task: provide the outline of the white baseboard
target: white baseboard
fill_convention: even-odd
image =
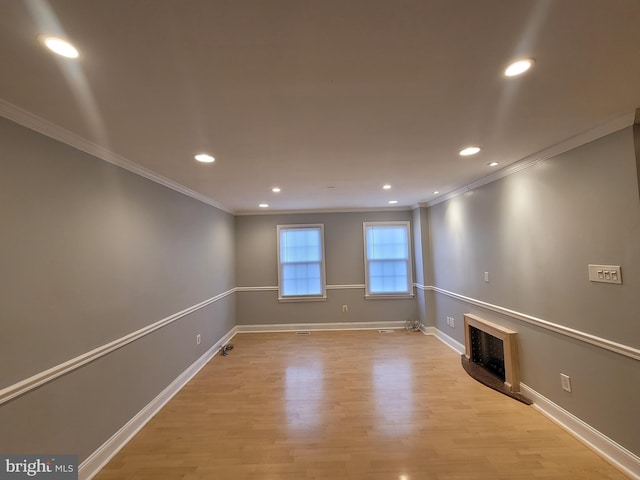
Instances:
[[[425,335],[435,335],[436,331],[436,328],[432,326],[430,326],[428,327],[423,324],[421,324],[420,327],[420,331]]]
[[[110,438],[84,461],[79,465],[79,480],[90,480],[128,443],[155,415],[173,397],[200,371],[237,332],[237,327],[234,327],[205,353],[191,365],[156,397]]]
[[[318,331],[387,329],[403,329],[405,321],[391,321],[389,322],[357,322],[308,324],[239,325],[232,329],[203,355],[190,366],[143,409],[83,462],[79,467],[79,480],[90,480],[116,455],[137,432],[141,430],[166,403],[174,396],[217,354],[221,347],[227,343],[238,333],[271,332],[288,332],[309,330]],[[521,393],[534,401],[533,407],[599,454],[610,463],[635,480],[640,480],[640,458],[631,452],[523,383],[521,383]],[[446,345],[458,353],[464,353],[464,345],[434,327],[421,326],[420,330],[426,335],[433,335]]]
[[[459,354],[465,354],[465,345],[459,342],[450,336],[439,330],[435,327],[431,327],[434,331],[435,336],[443,343]]]
[[[288,324],[243,325],[237,325],[237,333],[258,333],[262,332],[267,333],[304,331],[328,331],[351,330],[366,330],[389,329],[401,329],[405,328],[405,321],[382,321],[378,322],[351,322],[329,323],[310,323]]]
[[[628,450],[583,421],[545,397],[523,383],[520,383],[521,394],[529,398],[534,402],[533,407],[569,433],[585,444],[622,472],[636,480],[640,480],[640,458]],[[459,354],[465,354],[465,346],[456,340],[434,327],[420,327],[424,334],[433,334],[441,341]]]
[[[555,423],[599,454],[607,461],[627,475],[636,480],[640,480],[640,457],[631,452],[569,412],[537,392],[525,384],[520,383],[521,393],[533,401],[533,407]]]

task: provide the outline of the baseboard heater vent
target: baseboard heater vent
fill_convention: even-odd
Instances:
[[[391,329],[379,329],[378,332],[384,334],[391,334],[395,333],[395,330]]]
[[[309,331],[297,331],[296,330],[295,335],[303,336],[307,336],[310,335],[311,332]]]

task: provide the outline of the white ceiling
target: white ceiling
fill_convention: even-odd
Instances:
[[[434,189],[442,195],[496,172],[486,164],[498,160],[499,169],[640,107],[640,0],[631,0],[165,0],[0,0],[0,98],[202,195],[234,213],[256,212],[260,202],[270,203],[269,211],[386,208],[392,198],[403,208],[434,200]],[[78,60],[62,59],[45,50],[36,38],[41,32],[67,36],[82,53]],[[520,57],[535,57],[535,68],[520,78],[506,79],[501,73],[509,62]],[[462,158],[456,152],[472,143],[484,148],[478,156]],[[211,152],[217,162],[207,165],[193,161],[194,153]],[[394,187],[387,192],[380,187],[387,182]],[[271,187],[280,186],[282,193],[272,194]]]

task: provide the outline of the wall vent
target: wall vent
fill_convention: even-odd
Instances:
[[[391,329],[379,329],[378,332],[384,334],[391,334],[395,333],[395,330]]]
[[[311,332],[309,331],[297,331],[296,330],[295,335],[303,336],[307,336],[310,335]]]

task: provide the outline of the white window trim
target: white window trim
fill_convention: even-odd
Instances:
[[[285,225],[277,225],[277,259],[278,281],[278,302],[299,302],[322,301],[326,301],[326,280],[325,257],[324,228],[324,224],[289,224]],[[320,228],[321,236],[321,248],[322,252],[321,273],[321,284],[322,290],[321,294],[315,295],[282,295],[282,265],[280,255],[280,231],[292,228]]]
[[[364,257],[365,279],[365,299],[405,299],[414,297],[413,274],[412,248],[411,225],[411,221],[391,221],[387,222],[363,222],[363,235]],[[367,244],[366,231],[367,227],[374,227],[377,226],[405,226],[407,229],[408,253],[407,261],[408,265],[408,293],[371,293],[369,289],[369,271],[368,273],[369,264],[367,256]]]

